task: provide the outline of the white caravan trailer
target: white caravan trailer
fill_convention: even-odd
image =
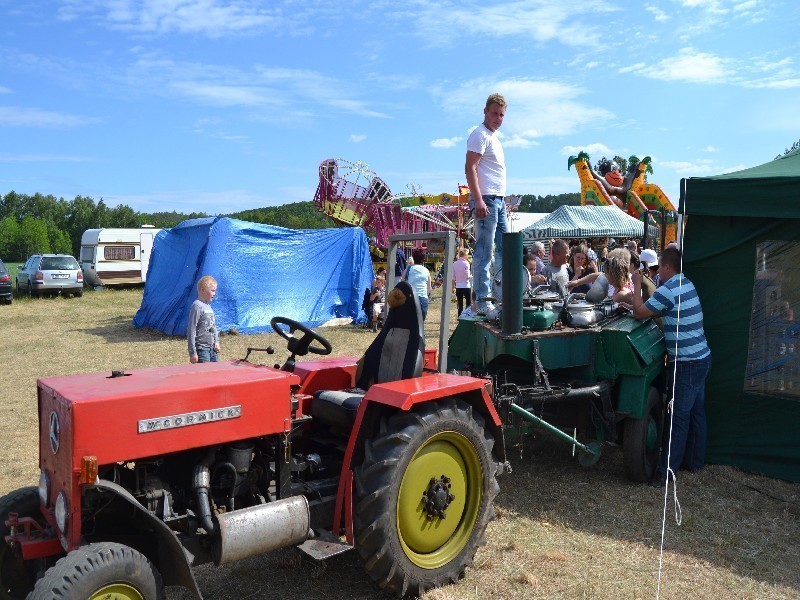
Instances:
[[[145,226],[141,228],[117,228],[89,229],[84,232],[81,240],[80,261],[85,283],[94,286],[106,286],[135,284],[145,282],[155,235],[161,230],[151,226]]]

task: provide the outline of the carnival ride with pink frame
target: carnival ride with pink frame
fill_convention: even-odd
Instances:
[[[403,206],[398,200],[408,195],[393,195],[385,182],[362,161],[353,162],[343,159],[325,159],[319,165],[319,182],[314,199],[315,207],[334,221],[343,225],[363,227],[378,248],[387,248],[389,235],[445,231],[453,231],[462,245],[471,246],[474,241],[472,217],[468,205],[469,189],[459,184],[456,195],[443,194],[436,196],[412,194],[420,204],[416,206]],[[508,197],[505,202],[510,216],[518,205],[518,197]]]

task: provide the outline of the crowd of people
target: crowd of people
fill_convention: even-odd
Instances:
[[[673,413],[673,441],[671,451],[663,453],[656,475],[656,484],[662,484],[666,478],[680,468],[699,469],[704,465],[706,428],[704,395],[705,381],[711,366],[711,354],[704,336],[702,308],[694,285],[682,274],[682,255],[674,242],[668,244],[660,257],[650,248],[640,250],[637,239],[630,239],[623,245],[614,240],[595,240],[595,247],[588,240],[549,240],[549,256],[544,242],[535,241],[522,258],[532,288],[546,286],[565,300],[570,293],[583,293],[591,303],[608,299],[628,309],[636,319],[657,318],[664,332],[669,362],[670,388],[674,390]],[[507,105],[500,93],[487,97],[483,121],[468,136],[465,172],[470,193],[469,204],[474,220],[473,260],[471,264],[466,249],[460,249],[452,267],[452,282],[460,318],[496,312],[493,293],[493,273],[500,273],[503,265],[503,235],[509,228],[504,199],[506,192],[506,173],[503,149],[497,131],[503,122]],[[210,277],[203,277],[198,284],[198,297],[190,311],[188,345],[190,362],[216,361],[219,353],[219,336],[210,304],[216,292],[217,283]],[[408,258],[402,247],[397,247],[395,276],[408,282],[419,300],[422,319],[426,318],[432,291],[431,273],[425,266],[426,250],[415,247]],[[376,331],[384,309],[386,294],[386,268],[380,267],[363,302],[372,330]]]

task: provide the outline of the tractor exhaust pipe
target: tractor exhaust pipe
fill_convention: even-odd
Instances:
[[[212,517],[209,495],[209,490],[211,483],[211,472],[210,468],[213,464],[215,460],[215,454],[213,450],[209,450],[206,456],[196,465],[193,475],[193,486],[195,490],[198,515],[201,525],[209,535],[213,535],[216,530]]]
[[[523,316],[523,303],[522,296],[524,291],[523,278],[524,266],[522,262],[523,253],[522,233],[503,233],[502,296],[502,311],[501,320],[502,334],[507,335],[519,334],[522,330]]]
[[[218,533],[214,547],[214,561],[217,566],[281,548],[300,544],[309,538],[310,530],[310,513],[307,499],[303,496],[291,497],[222,514],[217,516]]]

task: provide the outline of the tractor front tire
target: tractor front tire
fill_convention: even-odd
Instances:
[[[627,478],[636,482],[647,482],[652,478],[658,463],[661,447],[661,438],[664,420],[664,406],[660,392],[654,387],[650,387],[645,414],[641,419],[626,418],[623,441],[623,464]]]
[[[22,600],[33,589],[39,569],[42,565],[42,561],[38,560],[24,561],[18,553],[8,546],[4,539],[10,532],[5,523],[10,513],[17,513],[19,517],[33,517],[41,524],[45,523],[44,519],[40,512],[39,505],[38,487],[27,487],[15,491],[0,499],[0,600]]]
[[[36,585],[28,600],[50,600],[57,598],[72,600],[99,600],[107,598],[118,600],[162,600],[164,596],[162,579],[154,565],[142,554],[130,547],[120,544],[108,542],[99,542],[78,548],[57,562]]]
[[[396,413],[382,418],[379,431],[373,439],[366,442],[363,463],[355,469],[355,542],[367,572],[380,588],[402,595],[420,595],[427,589],[458,581],[472,562],[478,547],[485,544],[485,529],[494,515],[493,501],[499,489],[496,478],[498,460],[492,454],[495,439],[485,430],[483,417],[462,400],[448,399],[419,405],[409,412]]]

